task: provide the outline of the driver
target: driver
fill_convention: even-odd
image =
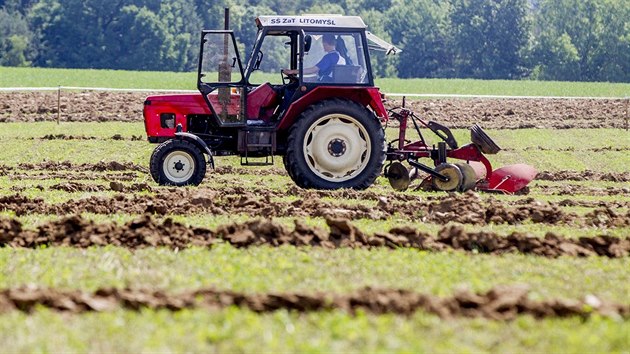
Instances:
[[[345,60],[336,49],[336,39],[334,34],[324,34],[322,37],[322,42],[323,48],[326,53],[316,65],[308,68],[303,68],[303,74],[317,74],[317,81],[322,82],[332,82],[332,77],[333,67],[336,65],[345,65],[346,61]],[[288,75],[294,75],[298,74],[298,70],[283,69],[283,72]]]

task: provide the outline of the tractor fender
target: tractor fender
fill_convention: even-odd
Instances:
[[[203,152],[205,152],[209,156],[208,160],[208,164],[214,169],[213,155],[211,151],[205,142],[198,136],[194,134],[186,132],[175,132],[175,138],[176,138],[188,141],[194,144]]]
[[[387,111],[382,103],[381,96],[379,89],[375,87],[347,86],[323,86],[318,86],[307,92],[289,106],[286,113],[282,118],[278,125],[278,130],[288,130],[293,124],[297,118],[308,106],[327,99],[338,98],[342,98],[356,102],[365,107],[370,107],[374,112],[376,117],[383,121],[388,121],[388,116]]]

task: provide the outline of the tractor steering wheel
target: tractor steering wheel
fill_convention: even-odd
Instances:
[[[283,85],[286,85],[294,83],[298,81],[298,77],[297,74],[289,74],[287,73],[283,70],[281,70],[282,81]]]

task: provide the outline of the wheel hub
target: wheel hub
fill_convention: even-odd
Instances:
[[[185,165],[185,164],[180,161],[182,160],[180,160],[176,162],[175,161],[174,168],[177,172],[181,172],[184,169]]]
[[[329,144],[328,145],[328,151],[332,156],[337,157],[342,156],[346,151],[346,143],[342,140],[337,138],[332,140],[331,140]]]

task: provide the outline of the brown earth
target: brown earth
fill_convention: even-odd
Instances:
[[[0,176],[7,176],[9,180],[39,180],[44,181],[57,179],[69,181],[94,181],[98,180],[111,181],[132,181],[138,178],[138,175],[134,172],[112,173],[77,172],[73,173],[63,172],[55,172],[51,173],[43,172],[28,173],[10,172],[4,172],[0,169]],[[39,188],[43,190],[43,187]]]
[[[563,170],[559,171],[542,171],[537,174],[536,180],[557,181],[600,181],[623,182],[630,182],[630,172],[621,172],[617,173],[603,172],[588,170],[580,171]]]
[[[562,195],[571,196],[578,195],[603,196],[630,195],[630,187],[591,187],[580,185],[565,184],[558,185],[542,185],[536,186],[537,194],[556,195]]]
[[[626,106],[626,100],[622,99],[610,100],[552,99],[439,99],[437,100],[420,100],[408,101],[407,107],[412,110],[420,117],[425,120],[432,120],[443,124],[451,128],[468,128],[477,122],[484,128],[499,129],[544,128],[566,129],[571,128],[624,128],[627,117]],[[396,101],[389,105],[398,107],[402,102]]]
[[[333,249],[342,247],[357,248],[385,247],[390,248],[411,248],[436,252],[452,249],[479,253],[500,254],[517,252],[553,258],[561,256],[583,257],[590,256],[604,256],[614,258],[630,256],[630,239],[603,235],[595,237],[563,238],[549,231],[543,239],[519,232],[504,236],[491,232],[467,232],[461,225],[446,226],[433,236],[409,226],[396,227],[386,232],[378,232],[368,236],[346,219],[326,218],[329,231],[307,225],[298,219],[293,230],[272,221],[259,219],[221,226],[214,230],[186,226],[169,218],[160,223],[146,215],[121,226],[114,223],[97,224],[76,215],[45,223],[32,230],[25,230],[17,219],[0,218],[0,247],[13,247],[36,248],[43,245],[50,246],[85,247],[112,245],[130,248],[163,247],[178,249],[194,246],[210,247],[218,242],[226,242],[236,247],[269,246],[275,247],[284,245],[320,247]]]
[[[123,140],[140,141],[145,139],[141,136],[132,135],[131,137],[124,137],[120,134],[116,134],[109,138],[103,137],[88,136],[78,135],[77,136],[62,134],[48,134],[38,138],[29,138],[32,140],[38,139],[41,140]]]
[[[32,287],[24,287],[0,290],[0,313],[17,310],[30,313],[42,306],[59,312],[74,313],[113,311],[121,308],[137,311],[148,308],[175,311],[194,308],[202,308],[211,310],[235,306],[261,313],[286,310],[302,313],[320,311],[342,310],[352,314],[361,311],[376,314],[388,314],[411,315],[419,310],[447,319],[459,317],[484,318],[501,321],[513,320],[522,315],[529,315],[539,319],[559,317],[578,317],[587,318],[595,314],[617,319],[630,317],[630,306],[614,303],[605,302],[592,295],[583,300],[563,299],[554,299],[543,301],[529,300],[527,287],[518,286],[498,286],[484,293],[475,293],[465,290],[460,290],[450,297],[440,297],[399,289],[384,289],[364,288],[347,295],[322,292],[310,293],[272,293],[252,294],[206,288],[174,294],[169,294],[161,290],[102,288],[92,293],[75,290],[62,290]]]
[[[454,222],[477,225],[496,224],[519,224],[527,221],[546,224],[580,224],[582,220],[577,215],[563,211],[557,204],[535,202],[513,206],[508,205],[493,198],[482,201],[477,194],[471,192],[463,194],[452,194],[440,199],[432,201],[416,200],[412,202],[402,199],[379,197],[376,207],[367,204],[351,204],[306,197],[293,201],[275,200],[271,199],[272,193],[257,193],[240,188],[208,189],[193,190],[172,188],[159,191],[151,195],[119,194],[112,197],[100,196],[91,196],[56,204],[49,204],[41,198],[31,198],[18,194],[0,197],[0,211],[7,210],[12,211],[18,216],[34,213],[64,215],[82,213],[109,214],[122,213],[133,214],[184,215],[209,213],[216,215],[244,214],[254,217],[314,217],[385,220],[393,216],[439,224]],[[111,182],[109,188],[120,191],[151,190],[147,184],[137,184],[127,187],[119,182]],[[67,188],[83,189],[78,185],[72,185]]]
[[[412,109],[423,119],[436,121],[453,128],[467,128],[476,122],[486,128],[510,128],[623,128],[626,115],[625,100],[529,99],[433,99],[408,101],[408,108]],[[61,120],[66,121],[118,121],[141,122],[143,103],[148,93],[92,92],[61,92]],[[25,92],[0,93],[0,122],[33,121],[52,121],[57,119],[57,93]],[[400,99],[387,102],[386,106],[390,108],[401,105]]]
[[[7,175],[9,171],[24,170],[78,171],[93,171],[97,172],[108,171],[136,171],[148,174],[148,168],[143,166],[128,162],[121,163],[116,161],[100,161],[96,163],[90,163],[76,164],[69,161],[46,161],[38,163],[20,163],[17,168],[0,164],[0,175]],[[589,170],[580,171],[566,170],[558,171],[542,171],[537,174],[536,180],[557,181],[599,181],[622,182],[630,182],[630,172],[604,172]],[[262,176],[279,175],[284,176],[288,175],[283,168],[272,167],[263,169],[258,169],[242,167],[224,166],[218,166],[216,169],[207,171],[209,175],[240,175],[244,174]],[[348,194],[354,191],[349,189]]]
[[[629,207],[625,202],[597,202],[587,207],[606,210],[606,214],[598,214],[596,223],[588,215],[580,216],[563,210],[562,206],[575,206],[568,200],[557,203],[551,202],[541,203],[532,198],[503,202],[491,197],[484,200],[475,192],[443,194],[435,198],[423,198],[402,194],[395,194],[385,197],[372,192],[340,191],[313,191],[290,187],[287,193],[275,193],[265,188],[225,187],[217,189],[205,188],[186,189],[182,188],[153,188],[145,183],[125,184],[113,181],[109,188],[122,193],[111,197],[93,195],[57,204],[49,204],[42,198],[32,198],[17,194],[0,197],[0,211],[11,211],[20,216],[34,213],[64,215],[86,212],[98,214],[126,213],[131,214],[183,215],[200,214],[227,215],[242,214],[254,217],[312,217],[384,220],[393,217],[443,225],[452,222],[476,225],[499,224],[517,225],[526,222],[563,225],[613,227],[622,227],[630,225],[630,212],[617,212],[613,209]],[[326,195],[355,195],[365,203],[352,203],[321,199]],[[69,182],[57,187],[81,192],[89,186]],[[289,195],[299,197],[293,201],[274,199]],[[150,194],[133,194],[139,191],[154,191]]]

